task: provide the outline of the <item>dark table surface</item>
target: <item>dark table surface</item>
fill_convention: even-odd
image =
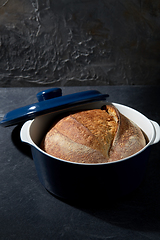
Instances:
[[[21,143],[19,135],[20,126],[13,126],[5,128],[0,127],[0,240],[5,240],[16,239],[20,240],[27,239],[41,240],[50,239],[57,240],[61,239],[68,240],[89,240],[114,239],[118,240],[125,239],[139,240],[160,239],[160,143],[153,145],[145,175],[143,181],[136,191],[130,195],[111,203],[102,204],[93,202],[91,205],[79,205],[68,203],[58,199],[52,195],[43,187],[39,181],[31,155],[30,151],[30,147]],[[102,92],[110,94],[109,101],[125,104],[140,111],[150,119],[160,123],[160,99],[159,97],[160,87],[154,86],[101,86],[96,87],[62,87],[63,95],[85,90],[96,89]],[[9,111],[22,106],[36,102],[36,93],[47,87],[39,88],[0,88],[0,118]]]

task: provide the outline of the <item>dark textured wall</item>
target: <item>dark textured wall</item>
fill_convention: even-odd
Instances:
[[[160,1],[158,0],[88,0],[0,0],[0,86],[39,86],[43,85],[54,86],[86,85],[145,84],[160,84]]]

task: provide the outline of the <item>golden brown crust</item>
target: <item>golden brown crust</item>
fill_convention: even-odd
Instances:
[[[120,122],[119,127],[115,136],[110,152],[110,161],[116,161],[117,159],[119,160],[127,157],[130,156],[139,151],[146,145],[146,141],[144,136],[143,133],[139,127],[130,120],[121,114],[120,115]]]
[[[41,146],[47,153],[54,156],[55,157],[65,160],[80,163],[95,163],[95,161],[96,159],[96,163],[106,162],[106,159],[100,152],[90,148],[86,146],[75,142],[65,136],[57,131],[56,129],[53,129],[52,134],[47,135],[47,140],[46,138],[47,144],[43,142]]]
[[[128,119],[121,114],[119,112],[113,105],[107,105],[104,110],[98,109],[90,110],[86,111],[82,111],[68,116],[63,118],[59,121],[53,126],[51,128],[42,141],[41,148],[49,154],[61,159],[74,162],[83,163],[101,163],[111,161],[115,161],[124,158],[133,154],[138,151],[145,146],[146,142],[142,132],[137,126]]]

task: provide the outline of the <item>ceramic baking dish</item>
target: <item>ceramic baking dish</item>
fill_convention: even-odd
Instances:
[[[21,140],[26,143],[30,144],[35,165],[39,179],[42,184],[48,191],[61,198],[73,201],[83,199],[83,200],[101,198],[113,199],[118,198],[132,192],[132,191],[138,187],[142,180],[145,172],[151,146],[160,140],[160,127],[157,123],[149,119],[139,112],[129,107],[117,103],[113,103],[118,110],[124,115],[129,118],[141,128],[147,136],[149,140],[148,144],[140,151],[133,155],[125,159],[110,163],[92,164],[75,163],[56,158],[39,149],[39,145],[44,135],[47,131],[49,126],[54,122],[59,114],[72,110],[79,110],[99,108],[108,102],[104,101],[99,101],[97,102],[84,104],[80,106],[65,110],[63,110],[44,115],[28,121],[24,124],[21,130]]]

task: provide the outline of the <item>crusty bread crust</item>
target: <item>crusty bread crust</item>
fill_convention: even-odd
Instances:
[[[139,127],[138,127],[128,119],[121,114],[119,112],[113,105],[108,105],[100,109],[96,109],[83,111],[76,113],[70,115],[63,118],[51,127],[47,134],[45,136],[42,142],[40,147],[46,152],[54,157],[69,161],[80,163],[102,163],[111,161],[115,161],[126,157],[131,155],[138,151],[146,145],[146,142],[143,134]]]
[[[146,139],[142,131],[137,125],[120,113],[119,114],[119,123],[117,131],[115,135],[114,140],[111,147],[110,151],[110,155],[109,162],[119,160],[130,156],[141,150],[146,144]]]

